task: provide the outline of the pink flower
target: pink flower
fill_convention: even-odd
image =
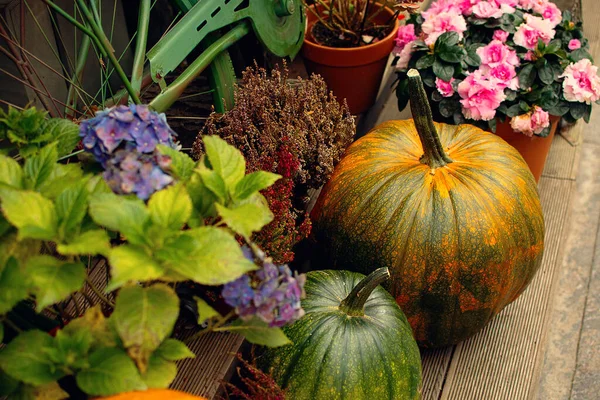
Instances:
[[[477,4],[480,0],[454,0],[456,1],[456,5],[462,14],[467,16],[472,14],[472,7]]]
[[[568,46],[569,50],[573,51],[581,48],[581,44],[580,40],[576,39],[573,39],[569,41]]]
[[[534,8],[535,7],[541,8],[547,4],[549,0],[519,0],[519,7],[525,10],[530,10]]]
[[[534,7],[534,11],[540,13],[544,19],[551,21],[554,26],[559,25],[562,20],[562,14],[559,8],[552,2],[549,2],[543,7],[538,8]]]
[[[497,4],[490,2],[486,2],[482,1],[473,6],[472,11],[474,15],[478,18],[486,19],[490,18],[494,18],[496,19],[501,18],[504,13]]]
[[[430,5],[426,11],[422,12],[422,16],[425,21],[442,13],[453,12],[458,13],[462,13],[463,9],[458,3],[464,3],[466,0],[439,0],[434,2]]]
[[[598,67],[593,65],[588,59],[582,59],[576,63],[569,65],[561,76],[565,78],[563,82],[564,97],[567,101],[576,102],[583,102],[590,104],[600,99],[600,78],[597,74]]]
[[[481,59],[481,64],[490,68],[494,68],[502,64],[508,64],[514,66],[519,66],[519,60],[515,50],[513,50],[508,46],[498,40],[494,40],[486,46],[478,48],[476,51]]]
[[[493,39],[502,42],[506,42],[508,38],[509,34],[509,33],[500,29],[499,29],[494,32]]]
[[[396,45],[393,53],[399,53],[402,51],[406,44],[410,43],[417,39],[417,37],[415,34],[415,26],[412,24],[406,24],[408,25],[401,26],[398,30],[397,36],[394,40]]]
[[[491,0],[489,1],[495,4],[501,9],[504,14],[511,14],[515,12],[515,7],[519,6],[518,5],[518,0]]]
[[[525,23],[521,24],[514,35],[514,43],[530,50],[535,50],[538,43],[538,39],[541,39],[547,45],[553,37],[554,38],[555,33],[552,22],[529,14],[525,14]]]
[[[501,82],[502,85],[511,89],[512,90],[518,90],[518,80],[516,70],[514,66],[509,64],[501,64],[493,68],[489,69],[482,67],[482,73],[487,74]]]
[[[531,127],[534,134],[539,134],[546,128],[550,125],[549,113],[545,111],[539,106],[534,106],[534,110],[531,116]]]
[[[464,17],[454,10],[447,12],[443,12],[436,15],[431,15],[422,25],[422,30],[426,35],[425,42],[429,45],[433,45],[439,36],[446,32],[450,32],[452,31],[457,32],[462,41],[463,33],[468,29]]]
[[[512,129],[517,132],[520,132],[528,136],[533,136],[533,131],[531,127],[531,116],[528,112],[528,114],[519,115],[512,118],[510,124]]]
[[[411,42],[406,44],[397,56],[399,56],[399,58],[396,64],[395,68],[398,70],[404,70],[408,68],[408,65],[414,50],[413,42]]]
[[[480,70],[477,70],[458,85],[458,92],[461,97],[462,111],[466,118],[476,120],[490,120],[494,118],[496,114],[496,110],[505,99],[503,87],[498,80],[494,78],[488,79],[484,78]]]
[[[436,78],[436,86],[439,93],[444,97],[450,97],[455,93],[454,89],[452,85],[455,79],[453,77],[449,82],[439,79],[441,78]]]
[[[528,51],[523,57],[524,60],[527,61],[533,61],[535,57],[534,53],[532,51]]]

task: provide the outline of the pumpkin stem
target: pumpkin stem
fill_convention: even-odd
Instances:
[[[351,316],[364,316],[364,306],[367,300],[375,288],[382,283],[387,280],[390,276],[388,268],[379,268],[363,279],[354,287],[350,293],[340,304],[340,309]]]
[[[433,169],[444,166],[453,162],[444,151],[434,124],[431,109],[427,97],[419,72],[415,69],[410,69],[407,74],[408,78],[411,111],[416,128],[424,151],[424,153],[420,160],[421,163],[426,164]]]

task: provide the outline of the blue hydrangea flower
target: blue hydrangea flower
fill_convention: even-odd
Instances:
[[[146,200],[156,191],[160,190],[173,182],[173,178],[168,174],[171,159],[167,156],[161,155],[156,149],[157,144],[163,144],[173,148],[177,148],[175,141],[176,134],[167,124],[165,115],[151,111],[146,105],[122,105],[98,112],[95,117],[82,122],[80,126],[80,134],[84,148],[93,154],[105,169],[104,177],[115,193],[122,194],[135,194],[141,199]]]
[[[254,273],[252,280],[247,274],[225,285],[222,291],[222,295],[226,303],[234,308],[242,320],[248,320],[255,316],[267,323],[272,327],[280,327],[296,320],[305,314],[301,306],[301,300],[304,296],[305,275],[293,275],[287,264],[279,266],[266,262],[262,268]],[[244,246],[243,250],[247,258],[253,260],[248,248]]]

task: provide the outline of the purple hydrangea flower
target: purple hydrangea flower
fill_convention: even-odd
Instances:
[[[252,280],[247,274],[223,286],[222,295],[226,303],[234,308],[242,320],[248,320],[255,316],[267,323],[272,327],[280,327],[296,320],[305,314],[301,306],[301,300],[304,296],[305,275],[293,274],[287,265],[278,266],[267,262],[263,268],[253,273]],[[244,245],[243,250],[246,257],[253,260],[250,250]]]
[[[152,111],[145,105],[122,105],[98,112],[95,117],[82,122],[80,126],[80,135],[83,139],[83,145],[86,150],[92,153],[105,169],[104,177],[115,193],[124,194],[134,193],[141,199],[146,200],[156,191],[160,190],[173,182],[173,178],[168,174],[171,159],[167,156],[161,155],[156,149],[157,144],[163,144],[173,148],[177,148],[175,141],[176,134],[169,126],[164,115]]]

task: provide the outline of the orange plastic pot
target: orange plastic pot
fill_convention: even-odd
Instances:
[[[387,63],[390,54],[394,47],[394,41],[398,28],[397,20],[394,30],[382,40],[374,44],[353,48],[338,48],[323,46],[316,43],[311,35],[312,27],[317,20],[315,16],[310,10],[306,10],[307,18],[307,25],[306,34],[301,52],[308,72],[321,75],[340,103],[346,98],[351,114],[358,114],[366,111],[374,104]],[[386,24],[394,14],[391,9],[387,8],[375,17],[375,22],[379,24]],[[320,11],[322,6],[318,5]]]
[[[551,125],[551,129],[548,137],[541,137],[537,136],[529,137],[519,132],[515,132],[511,127],[509,121],[502,122],[498,122],[496,134],[517,150],[525,160],[535,179],[538,183],[542,174],[544,167],[560,118],[552,115],[550,119]]]

